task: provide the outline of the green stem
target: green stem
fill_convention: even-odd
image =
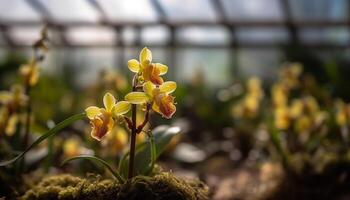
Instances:
[[[131,134],[130,151],[129,164],[128,177],[129,179],[133,177],[134,175],[134,161],[135,155],[136,137],[136,106],[134,103],[132,106],[132,125]]]
[[[51,164],[53,160],[53,138],[55,137],[51,136],[48,139],[48,156],[46,160],[45,167],[45,169],[44,167],[46,173],[48,172]]]
[[[29,139],[30,126],[31,120],[31,110],[32,110],[31,106],[31,102],[30,91],[31,87],[30,87],[29,83],[26,83],[25,92],[25,94],[28,98],[28,104],[26,108],[26,115],[24,131],[23,144],[23,150],[24,150],[28,147]],[[24,171],[25,163],[25,159],[22,159],[20,163],[20,171],[21,173],[23,169]]]
[[[136,127],[137,123],[136,119],[137,105],[135,104],[133,104],[131,110],[132,108],[132,122],[131,131],[130,150],[129,164],[128,173],[128,177],[129,179],[133,177],[134,175],[134,160],[135,156],[136,138],[136,134],[137,129]],[[137,75],[135,75],[132,81],[132,85],[133,85],[132,91],[137,91]]]
[[[54,135],[60,130],[64,128],[70,124],[78,120],[84,119],[86,116],[85,112],[80,114],[77,114],[70,117],[61,122],[47,132],[41,136],[28,147],[21,153],[17,156],[14,158],[10,160],[0,162],[0,167],[3,166],[5,166],[11,164],[24,157],[25,154],[30,150],[36,146],[49,137]]]

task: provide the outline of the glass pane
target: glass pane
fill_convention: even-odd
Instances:
[[[179,0],[159,0],[169,20],[174,21],[214,21],[217,19],[215,14],[215,10],[211,4],[210,0],[185,0],[187,1]]]
[[[279,1],[280,0],[220,0],[225,8],[226,13],[231,20],[238,21],[242,20],[246,21],[250,21],[254,20],[259,21],[269,20],[278,21],[283,21],[283,15]]]
[[[333,43],[341,45],[341,44],[345,44],[350,42],[350,38],[349,31],[346,27],[334,27],[330,28],[305,28],[301,29],[299,33],[302,41],[306,43]]]
[[[133,27],[126,27],[122,29],[122,39],[124,44],[127,45],[131,45],[135,43],[137,37],[137,33],[135,28]]]
[[[91,4],[88,3],[88,1],[84,0],[39,0],[49,11],[57,21],[62,22],[95,22],[99,21],[99,13],[93,8]]]
[[[219,26],[213,27],[202,27],[192,26],[194,27],[183,28],[178,30],[177,33],[177,38],[176,38],[179,43],[201,44],[226,44],[228,45],[230,43],[231,39],[230,35],[231,33],[227,28]]]
[[[300,21],[305,20],[325,20],[329,21],[336,20],[345,20],[348,18],[349,6],[348,7],[349,1],[347,0],[288,0],[292,10],[293,18]]]
[[[115,22],[122,21],[128,21],[135,22],[142,21],[140,22],[149,21],[157,21],[158,17],[156,12],[152,6],[150,2],[150,0],[129,0],[125,1],[109,0],[99,0],[98,2],[107,15],[108,19]]]
[[[176,68],[176,80],[180,82],[189,82],[200,73],[204,74],[204,79],[206,83],[210,86],[215,87],[226,86],[231,83],[232,77],[232,71],[230,64],[230,59],[231,55],[229,49],[200,49],[184,48],[182,49],[178,49],[176,56],[177,63]]]
[[[30,27],[14,27],[9,30],[9,33],[11,37],[15,42],[16,43],[29,46],[31,45],[40,38],[40,34],[41,28],[40,26],[32,26]]]
[[[286,29],[281,27],[271,28],[263,28],[248,27],[244,28],[239,28],[236,30],[237,38],[239,43],[286,43],[288,40],[288,33]]]
[[[41,18],[40,14],[35,11],[28,3],[28,1],[20,0],[4,0],[0,1],[0,16],[1,20],[6,21],[39,21]]]
[[[68,49],[65,53],[65,60],[69,62],[65,65],[74,66],[74,69],[70,69],[76,74],[80,74],[76,78],[76,85],[80,86],[84,86],[91,85],[91,83],[96,83],[98,76],[103,69],[112,69],[115,64],[115,57],[117,53],[114,48],[93,48],[85,49],[76,48],[74,49]]]
[[[164,44],[169,40],[170,32],[169,34],[169,29],[165,26],[154,26],[150,27],[146,27],[142,29],[141,36],[141,40],[143,44]]]
[[[111,45],[115,44],[116,40],[116,34],[114,30],[112,28],[108,27],[79,27],[75,28],[71,28],[67,30],[66,35],[67,39],[74,44],[97,45],[95,46],[102,45]]]
[[[240,76],[245,77],[257,76],[263,79],[268,80],[273,80],[277,76],[278,68],[280,64],[281,59],[280,51],[277,49],[251,49],[243,48],[239,50],[238,55],[239,65],[238,72]]]

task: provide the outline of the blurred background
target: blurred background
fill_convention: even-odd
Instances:
[[[170,67],[164,79],[177,81],[178,85],[176,92],[177,111],[172,121],[154,115],[151,120],[151,127],[166,123],[180,126],[185,134],[176,140],[166,156],[161,159],[162,166],[180,173],[201,178],[214,189],[213,195],[218,199],[234,199],[241,194],[243,199],[251,199],[254,192],[245,190],[245,184],[255,184],[257,179],[266,182],[262,174],[272,174],[268,180],[282,177],[272,164],[255,170],[264,161],[278,161],[289,174],[288,167],[296,171],[296,177],[311,177],[331,161],[350,161],[349,144],[350,105],[343,103],[350,100],[349,78],[350,70],[350,0],[129,0],[0,0],[0,90],[7,90],[15,83],[20,83],[18,68],[33,56],[32,44],[39,39],[42,26],[48,25],[50,42],[48,55],[40,67],[40,81],[31,91],[35,121],[32,132],[41,133],[48,128],[53,121],[57,122],[82,111],[89,105],[102,105],[101,98],[106,91],[110,91],[120,99],[129,91],[132,74],[127,67],[127,60],[137,57],[144,45],[151,49],[154,61],[166,64]],[[271,119],[284,119],[275,101],[276,93],[287,99],[287,107],[295,99],[306,103],[310,102],[317,111],[327,111],[329,121],[326,140],[319,132],[319,118],[313,115],[309,108],[304,109],[307,117],[311,117],[313,126],[296,130],[280,128],[286,135],[281,134],[282,140],[275,142],[273,132],[269,129]],[[88,135],[90,126],[86,123],[77,125],[67,130],[82,138]],[[290,153],[294,164],[286,167],[283,153],[279,152],[278,142]],[[99,156],[98,144],[82,139],[88,149],[93,149]],[[298,124],[296,117],[289,127],[305,127],[305,120]],[[320,184],[335,183],[327,178],[336,176],[330,172]],[[273,87],[286,84],[288,89],[282,89],[282,95]],[[219,195],[233,187],[238,189],[224,197]],[[289,137],[290,132],[297,133],[294,140]],[[350,168],[334,171],[341,174]],[[296,82],[297,87],[289,85],[291,80]],[[345,101],[338,104],[334,103],[339,98]],[[350,185],[350,178],[345,178],[346,184]],[[306,137],[298,133],[307,131]],[[66,133],[64,140],[71,136]],[[339,112],[343,118],[337,118]],[[317,194],[324,194],[317,189]]]
[[[196,72],[202,72],[207,84],[213,87],[226,86],[241,77],[257,75],[265,79],[272,79],[276,74],[276,69],[282,61],[297,61],[309,64],[306,69],[322,70],[323,66],[329,64],[346,65],[349,61],[349,45],[350,41],[349,24],[349,0],[343,0],[191,0],[184,2],[180,0],[71,0],[2,0],[0,4],[0,24],[1,32],[0,43],[1,47],[0,52],[1,60],[5,60],[11,54],[27,56],[30,45],[40,36],[40,30],[44,23],[49,23],[52,46],[44,71],[58,76],[65,73],[65,66],[71,66],[70,70],[79,70],[79,74],[74,80],[75,85],[84,86],[94,79],[99,70],[106,68],[117,69],[122,72],[126,71],[126,61],[136,55],[140,47],[147,46],[154,52],[155,60],[168,64],[171,68],[169,78],[181,82],[189,82]]]

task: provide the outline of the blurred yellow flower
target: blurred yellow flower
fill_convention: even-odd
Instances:
[[[5,107],[0,107],[0,134],[4,133],[7,125],[7,122],[9,115],[8,109]]]
[[[73,137],[66,140],[63,145],[63,155],[68,158],[80,155],[83,151],[81,142],[82,141],[75,137]]]
[[[107,135],[105,140],[102,143],[103,146],[108,147],[105,149],[108,149],[108,153],[111,154],[115,155],[123,151],[123,150],[128,144],[128,134],[124,128],[118,127],[114,127],[110,134]]]
[[[30,86],[34,86],[38,82],[39,74],[39,67],[35,59],[33,59],[29,61],[29,63],[21,65],[19,69],[19,72],[22,77],[25,84],[25,85]]]
[[[253,96],[258,99],[261,99],[263,96],[264,95],[263,92],[261,85],[261,80],[257,77],[253,77],[249,79],[247,83],[247,90],[249,95]]]
[[[318,112],[319,110],[319,106],[317,101],[314,97],[310,96],[308,96],[304,98],[305,104],[306,109],[308,113],[312,115]]]
[[[7,124],[5,131],[5,132],[8,136],[12,136],[15,133],[18,121],[19,121],[19,118],[17,114],[12,114],[9,118]]]
[[[303,70],[303,68],[301,64],[299,63],[288,63],[284,66],[283,66],[280,72],[280,79],[288,88],[292,89],[298,86],[299,84],[299,78]]]
[[[288,92],[287,88],[285,88],[281,83],[277,83],[272,86],[271,93],[274,106],[278,106],[276,107],[282,106],[286,106],[288,102]]]
[[[143,88],[144,92],[132,92],[128,94],[125,96],[125,100],[128,101],[133,104],[143,104],[147,102],[152,104],[152,109],[160,114],[164,117],[170,119],[176,110],[176,106],[174,104],[174,97],[170,95],[171,93],[175,91],[177,86],[175,82],[171,81],[164,82],[164,83],[158,86],[149,81],[143,85]]]
[[[313,121],[310,117],[306,115],[303,115],[301,116],[297,119],[295,123],[295,127],[294,127],[297,133],[300,133],[305,132],[311,129],[312,125],[313,125]]]
[[[289,128],[291,123],[290,114],[288,108],[284,106],[280,106],[275,109],[274,118],[275,125],[277,129],[284,130]]]
[[[114,126],[114,121],[113,117],[118,117],[126,113],[130,110],[130,103],[126,101],[121,101],[116,103],[116,99],[115,98],[112,94],[108,93],[106,93],[103,98],[104,108],[100,108],[95,106],[91,106],[87,108],[86,107],[85,113],[86,111],[87,116],[90,120],[90,123],[92,127],[91,136],[95,139],[99,141],[107,134],[111,132],[111,131]]]
[[[101,74],[103,83],[105,87],[113,89],[115,88],[119,91],[122,91],[128,88],[128,83],[126,79],[121,73],[110,70],[103,70]]]
[[[300,117],[302,114],[304,109],[304,105],[302,100],[300,99],[296,99],[292,100],[290,111],[291,117],[295,119],[296,118]]]
[[[11,112],[16,111],[21,107],[26,105],[28,97],[24,94],[24,90],[22,86],[20,85],[13,85],[10,91],[0,91],[0,104],[6,105],[11,111]]]
[[[239,118],[243,117],[246,118],[253,118],[257,116],[259,110],[259,106],[264,94],[262,89],[261,86],[261,80],[256,77],[252,77],[254,78],[250,78],[247,82],[247,93],[241,101],[233,107],[231,111],[234,117]]]
[[[348,105],[341,100],[339,99],[335,102],[336,114],[335,116],[337,124],[340,126],[344,126],[348,124],[349,124],[350,120],[350,105]]]
[[[168,69],[169,68],[165,65],[160,63],[152,63],[152,52],[146,47],[144,47],[141,51],[139,57],[139,61],[135,60],[137,59],[132,59],[128,61],[128,68],[133,72],[137,73],[142,77],[145,82],[147,81],[151,81],[153,83],[157,85],[161,85],[164,81],[163,80],[160,76],[166,74]]]

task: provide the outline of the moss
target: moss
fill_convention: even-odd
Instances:
[[[207,199],[208,189],[202,182],[195,180],[185,180],[177,178],[172,173],[161,173],[152,177],[138,176],[121,185],[113,180],[101,180],[99,177],[91,176],[87,179],[65,175],[52,176],[44,179],[38,184],[23,195],[20,199],[25,200],[42,200],[46,199],[55,200],[78,200],[82,199],[86,200],[93,199],[97,200],[101,199],[110,200],[136,200],[141,199],[148,200],[203,200]]]

